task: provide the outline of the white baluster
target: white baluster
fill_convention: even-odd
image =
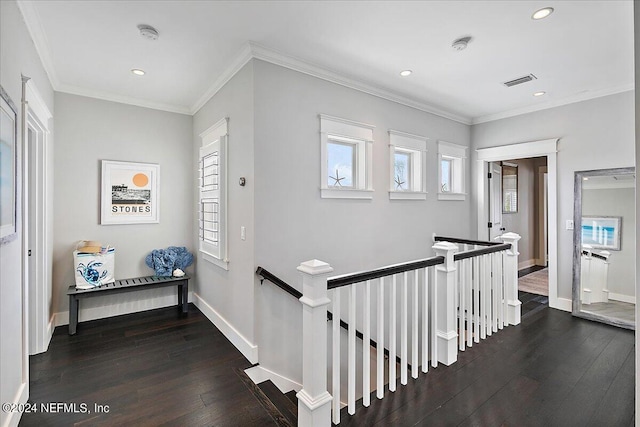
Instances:
[[[302,342],[302,370],[303,388],[297,393],[298,403],[298,423],[303,426],[310,427],[328,426],[331,421],[331,405],[332,397],[327,390],[327,305],[331,302],[327,297],[327,275],[333,270],[329,264],[316,260],[311,260],[301,264],[298,268],[303,277],[303,296],[299,299],[303,305]]]
[[[509,324],[516,325],[520,323],[521,313],[521,303],[518,299],[518,276],[518,242],[521,237],[515,233],[510,232],[500,235],[502,242],[511,244],[511,248],[506,251],[505,263],[504,267],[505,275],[505,287],[507,303],[507,319]]]
[[[465,322],[466,302],[465,298],[466,296],[465,284],[467,279],[465,273],[464,264],[464,260],[458,262],[458,274],[460,279],[459,298],[460,303],[459,310],[459,350],[464,352],[465,348]]]
[[[392,275],[390,311],[389,319],[390,323],[389,331],[390,335],[389,340],[389,389],[392,393],[396,391],[396,384],[397,380],[396,375],[396,343],[397,339],[396,334],[396,328],[397,304],[396,293],[397,289],[396,284],[396,275]]]
[[[481,332],[480,334],[481,327],[480,316],[480,294],[481,272],[481,268],[480,257],[472,257],[474,276],[473,284],[474,286],[474,342],[479,344]]]
[[[438,354],[437,331],[437,321],[438,309],[437,305],[438,299],[438,278],[436,273],[434,272],[432,276],[431,297],[430,313],[431,313],[431,363],[432,367],[437,367],[438,361]],[[432,272],[434,269],[432,267]]]
[[[407,331],[408,327],[407,322],[407,314],[408,298],[407,294],[408,286],[408,276],[407,272],[403,272],[403,279],[401,291],[401,332],[401,354],[400,381],[402,385],[407,385],[407,364],[408,366]]]
[[[341,336],[340,317],[340,294],[341,288],[336,288],[333,292],[333,304],[332,309],[333,313],[332,328],[332,392],[333,396],[332,407],[332,419],[334,424],[340,424],[340,372],[341,368],[340,351],[340,340]]]
[[[485,321],[486,333],[487,337],[492,335],[491,317],[492,316],[491,295],[491,285],[492,281],[491,272],[491,254],[483,255],[486,270],[485,271],[485,301],[484,299],[485,304],[486,314],[482,317]]]
[[[356,284],[349,285],[348,318],[349,319],[348,326],[348,403],[348,413],[351,415],[355,414],[355,404],[356,362]]]
[[[428,373],[428,353],[429,347],[428,343],[429,337],[429,296],[429,279],[428,268],[424,268],[423,275],[424,273],[424,281],[422,299],[422,373]]]
[[[486,317],[487,313],[486,306],[486,294],[487,274],[486,257],[487,256],[483,255],[479,257],[480,259],[480,322],[481,320],[480,328],[480,339],[486,339]]]
[[[498,283],[499,305],[499,317],[498,326],[501,331],[505,325],[505,319],[504,290],[503,275],[504,277],[503,264],[503,255],[504,251],[497,253],[498,271]]]
[[[492,279],[492,292],[491,296],[492,302],[492,324],[493,332],[498,332],[498,280],[499,274],[497,266],[497,253],[491,253]]]
[[[472,347],[473,343],[472,306],[472,286],[473,282],[472,271],[472,259],[465,259],[464,262],[465,275],[467,283],[466,286],[466,292],[467,310],[466,323],[467,345],[468,347]]]
[[[378,342],[377,351],[377,389],[376,394],[378,399],[382,399],[384,396],[384,350],[385,346],[384,335],[384,278],[380,278],[378,282],[377,314],[377,344]]]
[[[371,303],[370,286],[370,282],[368,279],[365,284],[364,318],[362,347],[363,355],[363,402],[363,407],[369,407],[370,403],[370,356],[371,352],[370,345],[370,307]]]
[[[438,288],[437,295],[437,300],[434,301],[434,305],[438,306],[438,315],[436,319],[437,323],[436,327],[438,339],[438,361],[448,366],[457,361],[457,349],[456,312],[456,305],[454,297],[455,293],[455,273],[456,269],[453,257],[457,249],[457,245],[447,242],[439,242],[432,246],[437,256],[443,256],[445,260],[444,264],[436,266],[436,272],[437,278],[436,287]]]
[[[416,379],[418,376],[418,334],[419,324],[418,319],[419,297],[419,277],[418,270],[414,270],[413,290],[412,303],[413,308],[412,313],[412,361],[411,368],[412,378]]]

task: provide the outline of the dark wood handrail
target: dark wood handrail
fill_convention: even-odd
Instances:
[[[584,255],[589,255],[589,254],[593,257],[606,261],[608,260],[608,258],[604,256],[594,252],[590,252],[583,250],[582,253]]]
[[[271,282],[277,286],[297,299],[300,299],[303,295],[303,294],[270,272],[259,266],[257,266],[256,274],[262,277],[261,284],[265,279]]]
[[[460,238],[450,237],[438,236],[434,236],[434,241],[438,242],[444,241],[454,243],[467,244],[481,246],[492,246],[499,245],[502,243],[498,242],[484,241],[464,239]]]
[[[332,289],[352,284],[389,276],[396,274],[442,264],[444,263],[444,257],[440,256],[399,264],[384,267],[370,271],[354,273],[330,278],[327,282],[327,288]]]
[[[460,252],[454,254],[454,261],[459,261],[465,259],[476,257],[492,253],[499,252],[511,249],[511,243],[503,243],[491,246],[490,246],[475,250]]]

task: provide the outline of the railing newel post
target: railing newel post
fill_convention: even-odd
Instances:
[[[297,393],[298,403],[298,425],[306,427],[326,427],[331,425],[331,406],[332,396],[327,390],[327,305],[331,302],[327,296],[327,277],[334,269],[328,264],[318,260],[311,260],[302,263],[297,269],[303,274],[303,296],[299,299],[303,306],[303,334],[302,338],[303,388]]]
[[[511,244],[511,248],[506,251],[504,267],[505,298],[507,299],[507,320],[510,325],[516,325],[520,324],[521,318],[521,303],[518,298],[518,242],[522,236],[512,232],[508,232],[499,236],[503,243]]]
[[[448,366],[457,361],[457,340],[458,334],[456,330],[456,305],[454,288],[455,286],[455,274],[456,268],[454,258],[454,253],[458,251],[458,245],[448,242],[438,242],[432,247],[437,255],[444,257],[444,264],[436,265],[436,301],[434,301],[438,308],[436,317],[437,353],[438,362],[442,363]]]

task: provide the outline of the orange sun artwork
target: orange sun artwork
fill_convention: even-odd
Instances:
[[[135,186],[140,187],[145,187],[149,183],[149,179],[147,175],[143,173],[138,173],[133,176],[132,181]]]

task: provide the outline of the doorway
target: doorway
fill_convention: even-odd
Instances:
[[[489,230],[487,226],[489,221],[489,187],[487,178],[491,162],[506,161],[513,159],[526,159],[538,157],[546,157],[547,173],[546,233],[548,237],[545,247],[547,254],[544,258],[548,266],[549,306],[564,311],[571,311],[571,299],[558,298],[557,283],[557,175],[556,167],[557,163],[557,147],[558,138],[545,140],[478,149],[476,166],[478,235],[478,239],[485,240],[490,238]]]

